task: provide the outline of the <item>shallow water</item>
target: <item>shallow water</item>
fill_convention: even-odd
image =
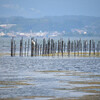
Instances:
[[[10,53],[10,52],[11,46],[10,48],[11,44],[11,39],[12,37],[7,38],[1,37],[0,38],[0,53]],[[90,40],[90,39],[93,40],[91,39],[95,40],[96,44],[99,40],[100,42],[100,38],[98,37],[67,37],[68,38],[64,37],[63,36],[63,40],[66,42],[69,40],[67,39],[74,40],[80,40],[80,39],[81,38],[81,40]],[[16,46],[16,52],[19,52],[19,46],[21,37],[17,38],[18,37],[13,38],[15,39],[17,45]],[[37,38],[38,42],[38,43],[42,43],[43,42],[43,38]],[[26,40],[28,43],[28,39],[32,40],[30,39],[32,38],[23,38],[24,43]],[[55,41],[59,41],[57,40],[61,38],[61,37],[59,38],[54,38]],[[31,48],[30,45],[29,47]],[[35,39],[36,39],[36,38],[35,37]]]
[[[61,58],[53,57],[55,58],[49,57],[15,57],[3,56],[1,57],[0,58],[0,99],[9,100],[55,100],[65,100],[74,98],[83,100],[82,99],[82,97],[89,98],[90,95],[96,98],[96,100],[99,100],[100,94],[100,58],[80,58],[82,57],[77,58],[65,57]],[[90,100],[92,99],[88,99],[86,100]]]

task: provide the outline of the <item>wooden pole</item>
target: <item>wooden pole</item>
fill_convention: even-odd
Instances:
[[[37,40],[36,38],[35,47],[35,56],[37,56],[37,48],[38,48],[37,44]]]
[[[16,54],[16,43],[14,39],[14,57]]]
[[[26,48],[27,44],[25,40],[25,53],[24,53],[26,57]]]
[[[96,41],[92,40],[92,47],[93,53],[95,56],[95,42]]]
[[[38,55],[39,57],[39,53],[40,49],[39,51],[40,47],[38,43]]]
[[[23,37],[20,41],[20,56],[23,56]]]
[[[67,50],[68,54],[69,57],[70,55],[70,40],[68,40]]]
[[[42,53],[42,45],[40,45],[40,56]]]
[[[58,41],[58,57],[59,55],[59,39]]]
[[[79,41],[77,39],[77,54],[79,57]]]
[[[48,40],[48,57],[50,53],[50,37]]]
[[[80,45],[81,57],[82,55],[82,42],[80,38]]]
[[[62,58],[63,56],[63,39],[62,41]]]
[[[91,54],[91,39],[89,42],[89,57]]]
[[[74,56],[76,56],[76,41],[74,39]]]
[[[29,44],[30,40],[28,38],[28,43],[27,52],[27,56],[29,56]]]
[[[66,43],[64,43],[64,54],[66,51]]]
[[[46,54],[45,53],[45,46],[46,42],[44,37],[43,42],[43,50],[42,55]]]
[[[99,48],[97,47],[99,47],[97,42],[96,52],[97,50],[97,56],[99,56]]]
[[[71,43],[71,52],[73,52],[73,40]]]
[[[11,43],[11,57],[13,57],[13,38],[12,36]]]
[[[33,57],[34,47],[34,38],[31,38],[31,57]]]

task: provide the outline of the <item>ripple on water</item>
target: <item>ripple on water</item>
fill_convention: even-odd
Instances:
[[[27,58],[19,57],[0,57],[0,98],[3,98],[9,100],[23,100],[27,99],[42,100],[48,99],[55,100],[64,100],[64,98],[67,99],[71,100],[71,98],[77,98],[77,100],[85,100],[85,99],[82,98],[90,98],[86,100],[88,100],[93,96],[95,97],[93,98],[98,98],[98,92],[100,95],[100,73],[99,75],[100,67],[100,59],[98,58],[93,59],[85,58],[51,58],[45,57],[43,58],[39,57],[41,58],[35,57],[37,58],[31,57],[25,57]],[[90,96],[87,95],[91,95],[91,97]]]

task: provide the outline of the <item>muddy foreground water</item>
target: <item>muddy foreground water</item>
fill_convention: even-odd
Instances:
[[[84,57],[86,58],[67,58],[69,57],[62,58],[42,57],[15,57],[3,56],[1,57],[0,58],[0,100],[100,100],[100,58],[90,58]]]

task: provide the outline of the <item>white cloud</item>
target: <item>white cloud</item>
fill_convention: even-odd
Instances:
[[[14,9],[19,10],[20,9],[21,10],[25,10],[23,8],[16,4],[15,5],[11,4],[5,4],[3,5],[2,6],[2,7],[10,9]]]
[[[31,8],[29,9],[35,13],[40,13],[40,10],[38,10],[34,8]]]
[[[5,5],[2,5],[2,7],[7,8],[18,8],[18,5],[7,4],[3,4]]]

